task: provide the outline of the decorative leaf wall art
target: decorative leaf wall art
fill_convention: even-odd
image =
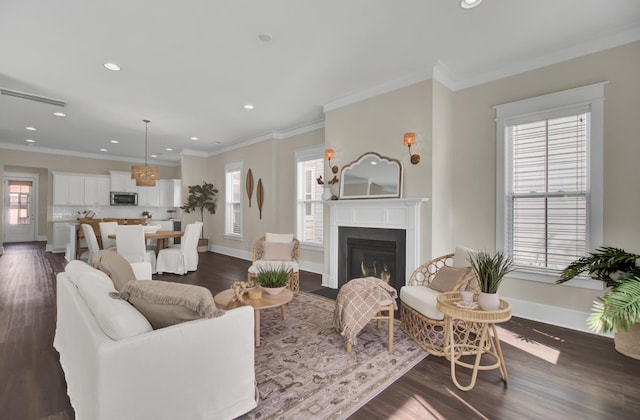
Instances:
[[[251,207],[251,200],[253,192],[254,181],[251,169],[250,170],[249,168],[246,176],[246,180],[245,184],[248,197],[249,201],[249,207]]]
[[[264,199],[264,192],[263,185],[261,177],[258,181],[257,188],[256,197],[259,210],[259,218],[262,219],[262,210]]]

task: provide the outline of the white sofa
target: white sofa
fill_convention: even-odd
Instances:
[[[110,299],[114,302],[102,300],[105,284],[98,278],[106,274],[76,260],[73,265],[57,275],[57,323],[54,346],[60,354],[60,362],[64,372],[71,403],[79,420],[173,419],[228,419],[237,417],[256,407],[256,390],[254,360],[254,315],[251,307],[242,307],[229,311],[217,318],[195,320],[152,331],[145,318],[124,322],[126,338],[113,339],[104,332],[114,333],[105,323],[118,322],[119,314],[96,318],[88,302],[97,307],[128,304],[121,312],[124,318],[140,313],[126,301]],[[89,296],[87,290],[98,288],[99,305]],[[135,332],[136,327],[144,331]],[[135,312],[130,314],[129,307]]]

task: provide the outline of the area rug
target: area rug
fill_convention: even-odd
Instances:
[[[258,407],[241,418],[250,419],[339,419],[349,416],[428,355],[402,332],[397,321],[394,330],[394,351],[391,355],[387,350],[387,326],[384,320],[379,331],[372,320],[359,335],[351,353],[347,353],[344,338],[333,328],[332,320],[335,301],[321,296],[300,292],[286,308],[286,319],[282,320],[279,308],[261,311],[261,347],[256,349],[256,376],[259,393]]]

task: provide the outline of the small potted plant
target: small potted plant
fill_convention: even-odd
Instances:
[[[511,258],[502,252],[497,252],[493,255],[484,251],[480,251],[475,255],[471,255],[470,260],[471,266],[479,282],[481,291],[478,297],[478,303],[483,310],[497,310],[500,305],[499,297],[497,293],[499,286],[506,274],[512,271],[513,262]]]
[[[291,269],[281,264],[281,265],[270,267],[262,267],[258,268],[258,274],[256,277],[256,282],[268,294],[274,295],[279,293],[287,287],[291,274]]]
[[[203,222],[203,227],[198,245],[198,252],[204,252],[208,250],[208,239],[205,235],[204,212],[205,208],[211,214],[215,214],[217,205],[217,197],[218,191],[213,184],[209,184],[204,180],[202,185],[194,185],[188,186],[188,194],[187,199],[184,205],[180,207],[186,213],[190,213],[199,210],[200,216],[200,221]]]

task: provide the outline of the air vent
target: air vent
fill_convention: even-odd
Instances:
[[[0,94],[34,101],[48,104],[62,107],[66,106],[67,102],[66,101],[40,96],[23,92],[0,88]]]

